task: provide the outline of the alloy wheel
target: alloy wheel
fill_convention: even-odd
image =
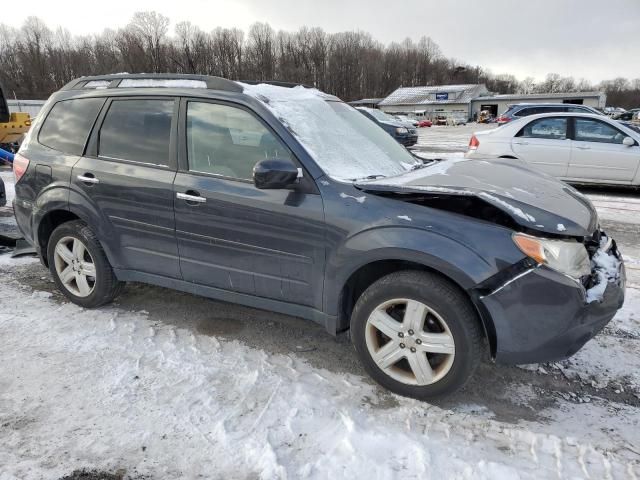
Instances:
[[[60,239],[55,246],[54,255],[55,270],[60,280],[64,286],[69,292],[78,297],[87,297],[93,292],[96,282],[96,273],[94,261],[91,255],[84,244],[77,238],[67,236]]]
[[[365,333],[366,344],[370,355],[378,367],[386,374],[398,381],[410,385],[424,386],[438,382],[449,372],[455,357],[455,345],[452,333],[443,318],[434,310],[422,302],[409,299],[392,299],[381,304],[373,310],[367,321]]]

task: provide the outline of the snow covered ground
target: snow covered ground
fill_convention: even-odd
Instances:
[[[627,302],[608,327],[569,361],[520,368],[482,365],[473,381],[459,395],[433,405],[397,397],[374,385],[356,364],[350,344],[335,340],[308,322],[147,286],[129,285],[116,304],[88,311],[69,303],[55,289],[47,271],[32,258],[14,259],[0,253],[0,340],[0,480],[31,479],[59,479],[79,469],[116,473],[127,478],[349,478],[535,479],[638,479],[640,475],[640,212],[638,195],[604,190],[592,194],[608,232],[618,240],[625,257],[629,279]],[[420,147],[425,155],[459,153],[463,127],[422,128]],[[13,223],[9,210],[0,210],[0,222]],[[12,175],[0,170],[0,176],[10,185]],[[425,141],[424,130],[434,137]]]

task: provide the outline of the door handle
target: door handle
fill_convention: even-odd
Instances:
[[[176,198],[183,200],[184,200],[188,203],[206,203],[206,198],[204,197],[199,196],[198,192],[190,191],[186,192],[188,193],[179,193],[181,192],[176,193]]]
[[[588,146],[587,146],[576,146],[577,149],[584,150],[588,150],[592,148]]]
[[[528,142],[514,142],[515,144],[520,145],[527,145],[530,143]]]
[[[99,183],[99,179],[93,176],[94,175],[90,173],[86,173],[83,175],[77,175],[77,179],[84,183],[89,184],[97,184]]]

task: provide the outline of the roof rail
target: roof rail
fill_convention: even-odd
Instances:
[[[118,88],[123,81],[134,80],[141,80],[160,81],[165,80],[178,82],[183,81],[192,82],[192,89],[199,81],[206,89],[220,90],[236,92],[242,92],[242,87],[237,82],[219,77],[203,75],[181,74],[123,74],[112,74],[82,77],[75,79],[63,86],[61,90],[77,90],[87,88]],[[147,86],[152,87],[157,85],[145,85],[141,81],[141,85],[135,86]],[[175,85],[178,89],[181,85]],[[174,86],[172,85],[163,85],[166,86]],[[160,84],[156,86],[164,86]]]

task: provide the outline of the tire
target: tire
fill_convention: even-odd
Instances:
[[[61,224],[52,233],[47,244],[47,256],[49,267],[55,283],[59,290],[74,303],[85,308],[95,308],[110,302],[119,294],[125,284],[118,281],[100,243],[92,230],[83,221],[75,220]]]
[[[400,271],[385,276],[369,286],[356,302],[351,318],[351,338],[360,359],[369,375],[378,383],[389,390],[400,395],[421,400],[427,400],[451,394],[465,385],[483,359],[485,348],[484,334],[478,317],[471,303],[456,286],[436,274],[419,271]]]

